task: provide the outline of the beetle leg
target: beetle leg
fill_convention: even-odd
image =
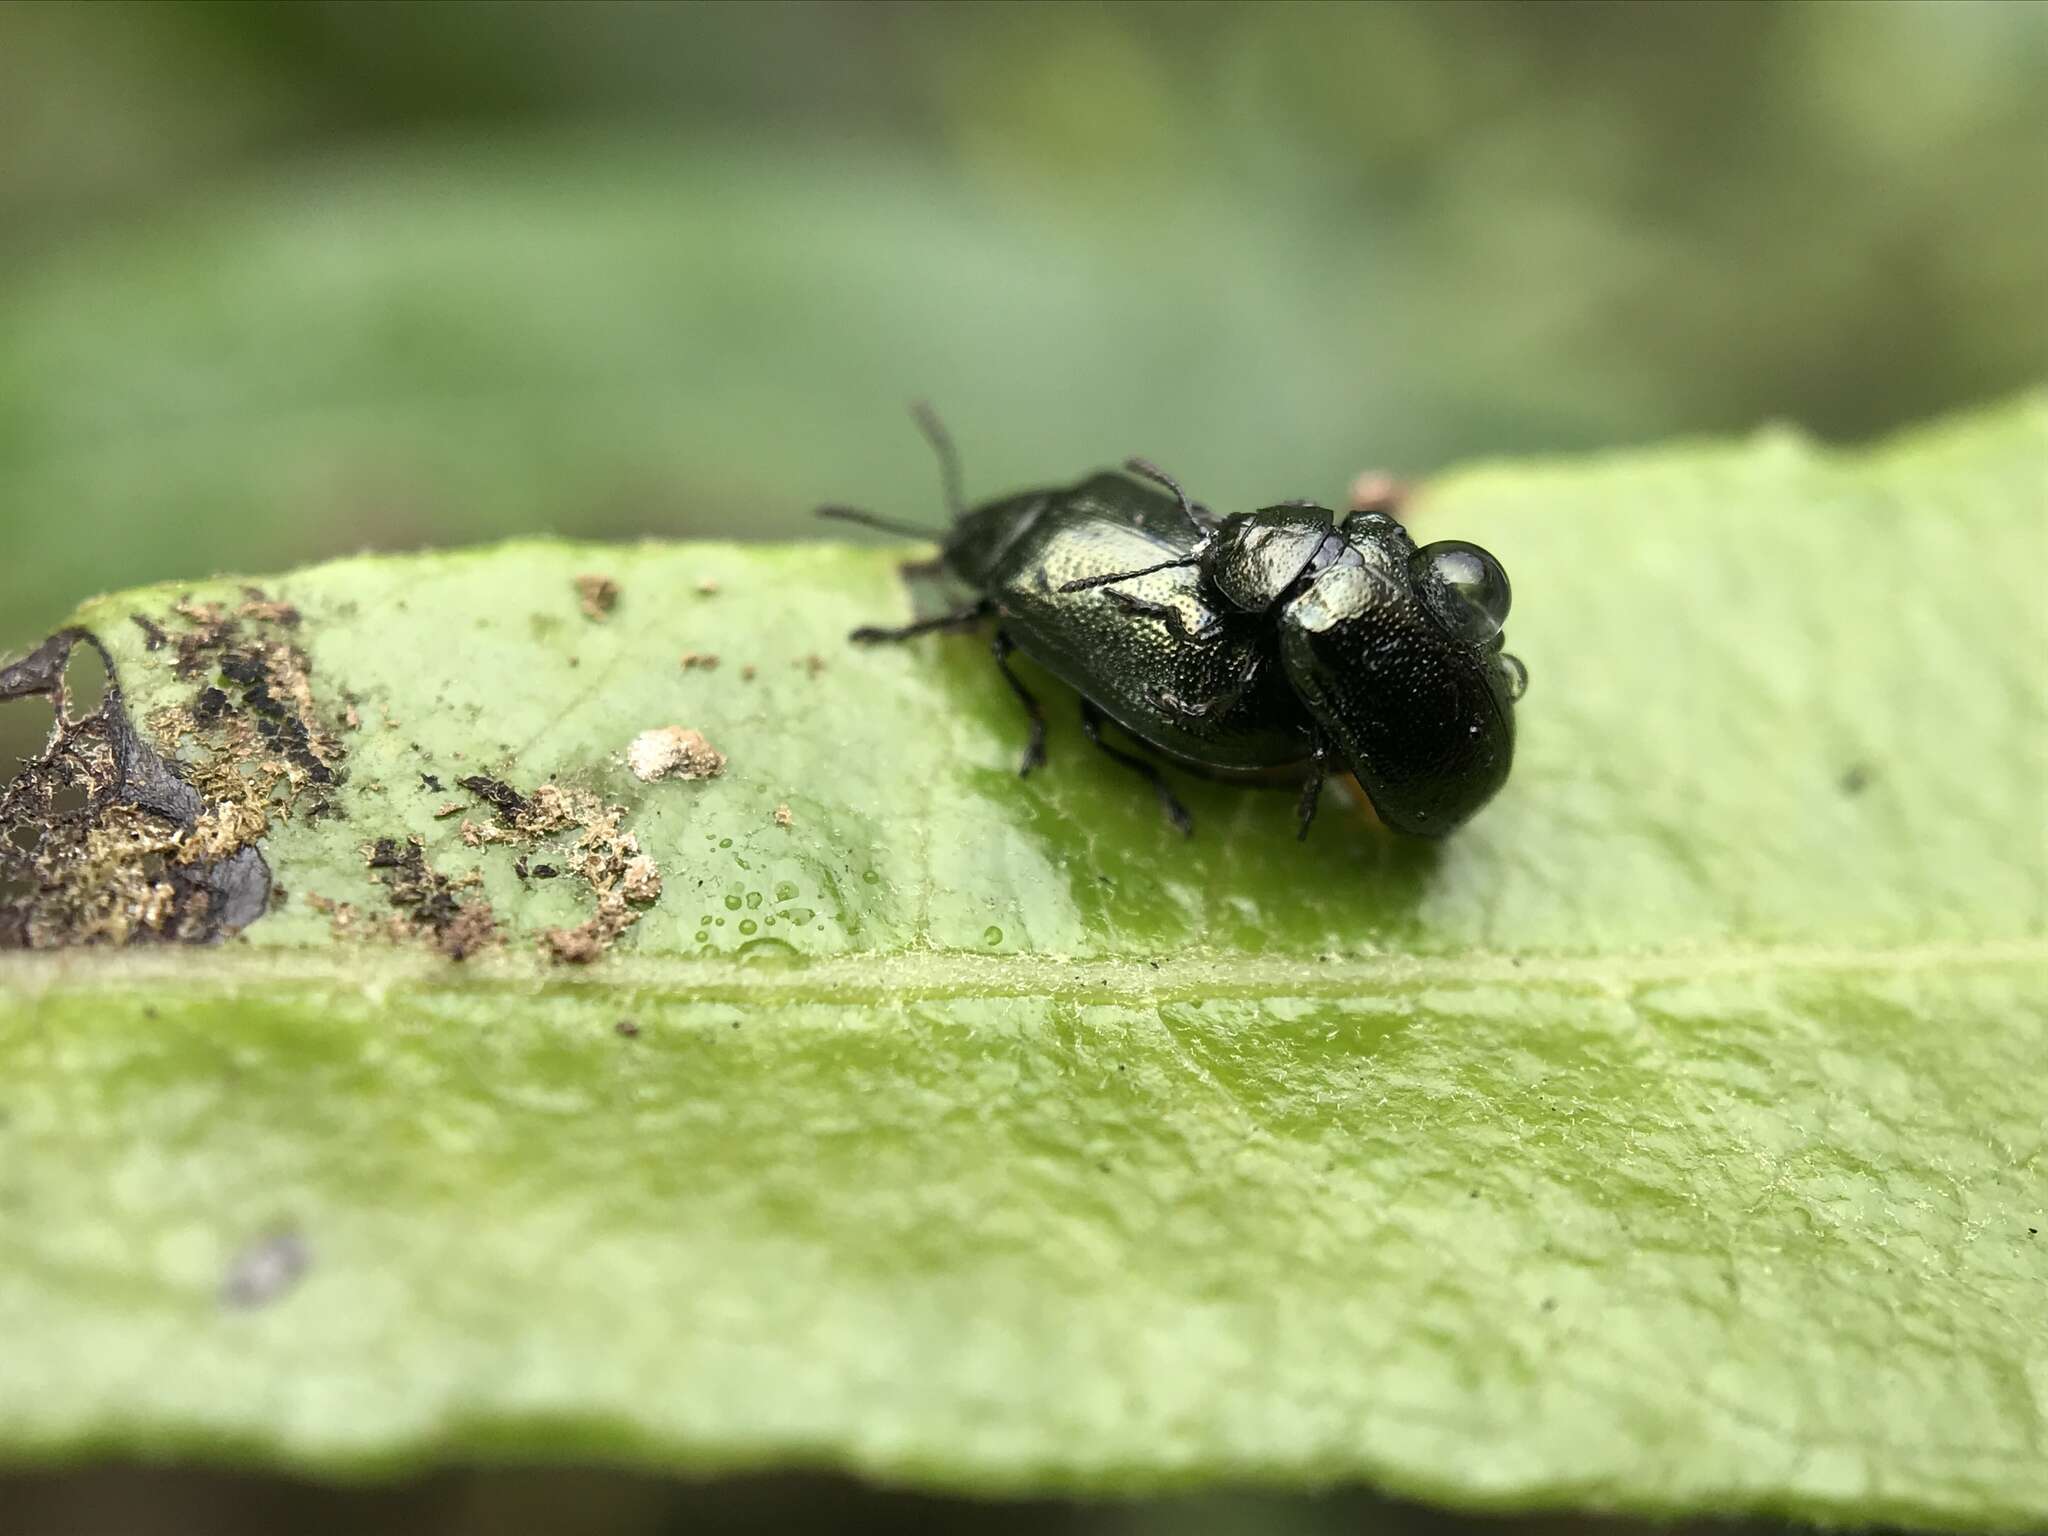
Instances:
[[[1084,697],[1081,701],[1080,708],[1083,729],[1091,743],[1108,756],[1145,778],[1152,787],[1168,819],[1184,837],[1191,836],[1193,828],[1192,816],[1174,794],[1158,768],[1148,761],[1118,749],[1101,738],[1100,727],[1105,718],[1100,709]]]
[[[1208,644],[1214,639],[1217,625],[1214,621],[1204,628],[1191,628],[1180,610],[1145,600],[1115,589],[1105,589],[1104,596],[1126,613],[1154,619],[1166,625],[1175,638],[1186,644]]]
[[[1152,702],[1161,709],[1178,715],[1190,723],[1201,723],[1223,714],[1236,705],[1251,685],[1258,666],[1258,657],[1255,651],[1246,648],[1240,657],[1235,676],[1229,686],[1209,692],[1203,702],[1191,703],[1172,690],[1162,690],[1152,695]]]
[[[1305,841],[1317,811],[1321,789],[1326,775],[1326,745],[1318,738],[1310,763],[1310,775],[1303,784],[1297,809],[1298,823],[1297,841]]]
[[[997,667],[1030,716],[1030,734],[1019,770],[1019,777],[1025,777],[1045,762],[1045,725],[1042,707],[1011,669],[1007,660],[1015,644],[1001,627],[995,630],[992,640],[992,650]]]
[[[898,627],[863,626],[851,632],[849,639],[856,643],[899,642],[942,629],[966,627],[984,618],[992,611],[993,605],[985,600],[962,609]]]
[[[1323,776],[1319,769],[1314,775],[1306,780],[1302,788],[1297,811],[1298,822],[1297,841],[1305,841],[1312,823],[1316,816],[1323,780]]]

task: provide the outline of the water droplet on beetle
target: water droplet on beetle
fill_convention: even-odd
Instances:
[[[984,929],[982,937],[985,944],[992,946],[1000,944],[1004,937],[1003,931],[999,926],[991,925]]]
[[[758,929],[757,923],[751,919],[742,919],[738,925],[738,931],[743,934],[754,934]]]
[[[1441,594],[1432,606],[1451,633],[1469,644],[1482,644],[1502,629],[1511,607],[1511,588],[1505,572],[1492,555],[1478,546],[1461,540],[1443,540],[1421,547],[1410,557],[1416,580],[1426,599]]]
[[[719,839],[718,847],[723,848],[730,848],[733,840],[729,837]]]
[[[745,897],[745,905],[750,909],[758,909],[762,902],[762,894],[758,891],[748,891]]]
[[[724,905],[729,910],[735,911],[741,908],[742,902],[740,895],[735,893],[724,896]]]
[[[1523,663],[1512,654],[1502,653],[1497,659],[1497,664],[1505,675],[1511,700],[1519,700],[1527,689],[1528,673]]]
[[[775,887],[775,899],[779,902],[785,902],[791,900],[799,894],[799,888],[795,883],[788,881],[781,881]]]
[[[870,869],[864,872],[861,878],[863,883],[871,885],[876,884],[880,878],[878,871]]]

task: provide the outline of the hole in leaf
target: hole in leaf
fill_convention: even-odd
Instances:
[[[99,708],[105,696],[108,682],[107,669],[96,647],[89,644],[79,644],[71,649],[64,671],[64,691],[67,719],[74,723],[93,715]]]

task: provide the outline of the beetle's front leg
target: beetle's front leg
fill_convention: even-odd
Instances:
[[[1258,655],[1248,647],[1241,655],[1235,676],[1223,687],[1201,689],[1196,700],[1191,700],[1170,689],[1158,691],[1151,701],[1164,711],[1177,715],[1188,724],[1201,724],[1226,713],[1238,703],[1251,685],[1258,666]]]
[[[1115,588],[1105,587],[1103,591],[1106,598],[1126,613],[1153,619],[1165,625],[1177,640],[1184,644],[1207,644],[1216,637],[1217,628],[1213,623],[1201,629],[1190,628],[1185,614],[1180,610],[1167,605],[1151,602]]]
[[[1305,841],[1318,808],[1321,789],[1328,772],[1327,760],[1328,752],[1327,744],[1318,735],[1310,761],[1310,775],[1303,784],[1297,812],[1298,824],[1297,841]]]

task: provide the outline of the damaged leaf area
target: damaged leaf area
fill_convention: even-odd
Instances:
[[[234,935],[291,898],[291,886],[273,883],[261,845],[280,841],[296,875],[328,875],[302,897],[334,941],[419,945],[460,961],[507,940],[476,859],[452,874],[428,862],[429,837],[411,827],[416,806],[392,819],[379,815],[389,786],[374,780],[351,792],[346,761],[365,724],[362,702],[351,688],[317,687],[302,609],[245,584],[225,596],[183,589],[123,598],[130,627],[108,626],[121,660],[92,631],[66,630],[0,675],[0,700],[46,697],[54,714],[50,740],[0,798],[1,848],[0,946],[45,949],[94,944],[206,943]],[[485,773],[454,779],[459,797],[436,806],[431,824],[474,810],[435,839],[440,862],[459,866],[471,850],[493,850],[521,883],[563,876],[587,893],[587,916],[571,924],[538,923],[510,934],[558,962],[586,964],[602,956],[661,894],[660,868],[622,824],[627,808],[548,781],[525,793]],[[79,646],[136,681],[145,717],[139,730],[118,682],[89,714],[73,715],[65,694],[65,664]],[[418,770],[419,790],[444,795],[441,775]],[[336,857],[353,843],[357,858]]]
[[[0,669],[0,702],[46,699],[53,716],[45,745],[0,788],[0,949],[51,949],[77,945],[206,942],[243,928],[265,910],[271,888],[269,870],[254,844],[268,826],[258,792],[228,766],[206,776],[222,793],[206,799],[133,727],[119,685],[109,683],[95,707],[75,712],[66,679],[73,653],[88,649],[110,668],[106,650],[85,631],[67,629],[18,662]]]
[[[1513,644],[1532,672],[1507,789],[1446,843],[1400,842],[1334,791],[1307,845],[1294,842],[1291,798],[1176,778],[1197,826],[1183,842],[1131,774],[1085,745],[1072,700],[1045,678],[1051,761],[1020,782],[1023,715],[974,636],[857,650],[846,631],[913,615],[903,548],[521,543],[118,594],[0,675],[0,708],[49,712],[49,742],[7,787],[0,909],[15,952],[0,957],[0,1456],[176,1455],[339,1472],[590,1453],[694,1471],[802,1464],[977,1492],[1363,1482],[1444,1504],[2022,1531],[2048,1527],[2047,872],[2044,851],[2048,402],[2033,400],[1851,454],[1773,432],[1750,442],[1467,470],[1422,489],[1416,531],[1486,544],[1514,576]],[[111,682],[96,705],[65,669],[101,658]]]

